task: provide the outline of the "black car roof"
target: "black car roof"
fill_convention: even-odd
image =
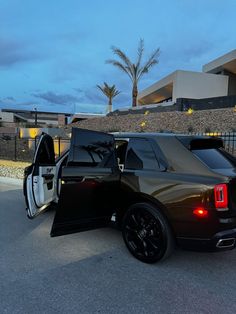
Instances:
[[[214,137],[203,135],[199,135],[168,133],[143,133],[145,132],[139,133],[128,133],[123,132],[125,133],[113,133],[114,137],[117,138],[128,138],[137,137],[153,139],[170,138],[175,138],[180,141],[183,145],[189,149],[196,149],[200,147],[201,148],[206,147],[210,148],[223,147],[223,143],[222,139],[218,137]]]
[[[113,134],[115,138],[119,138],[136,137],[144,137],[148,138],[163,137],[176,137],[180,139],[185,139],[183,138],[190,139],[207,139],[212,138],[212,137],[204,135],[196,135],[176,133],[156,133],[142,132],[138,133],[132,132],[114,132],[116,133],[111,133]]]
[[[113,132],[115,133],[111,133],[116,137],[148,137],[165,136],[176,136],[176,134],[172,133],[159,133],[143,132],[137,133],[139,132]]]

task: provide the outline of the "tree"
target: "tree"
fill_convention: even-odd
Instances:
[[[112,110],[112,102],[113,98],[117,96],[119,93],[120,95],[120,91],[117,90],[115,86],[116,85],[109,86],[105,81],[103,86],[97,85],[97,86],[108,99],[108,112],[111,112]]]
[[[149,71],[154,65],[158,63],[158,58],[160,53],[160,49],[158,48],[155,50],[153,52],[145,63],[142,66],[142,59],[144,51],[144,40],[140,39],[138,50],[137,55],[138,53],[137,60],[134,64],[122,50],[116,47],[112,46],[111,48],[113,52],[120,60],[120,61],[113,59],[107,60],[106,63],[111,64],[118,68],[122,71],[126,73],[128,75],[132,82],[132,105],[134,108],[137,104],[138,88],[138,83],[141,78],[144,74],[149,72]]]

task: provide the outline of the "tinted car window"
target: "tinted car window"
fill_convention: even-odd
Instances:
[[[193,153],[210,168],[213,169],[227,169],[234,168],[234,166],[232,162],[224,155],[224,152],[218,149],[201,149],[197,150],[192,150]]]
[[[72,142],[69,153],[68,161],[67,165],[70,166],[100,167],[110,168],[115,165],[114,154],[114,143],[113,138],[111,135],[93,132],[94,131],[80,130],[73,130],[72,137]]]
[[[159,166],[154,152],[151,145],[147,140],[143,139],[132,139],[129,141],[128,148],[126,157],[125,168],[128,169],[134,169],[155,170],[159,170]]]
[[[55,164],[54,146],[52,138],[47,138],[47,142],[46,140],[42,143],[44,144],[40,146],[38,154],[38,160],[39,165],[48,165]]]
[[[73,160],[69,160],[69,165],[78,166],[100,167],[112,167],[114,163],[113,160],[113,153],[110,148],[112,148],[111,143],[104,143],[94,142],[93,144],[89,145],[88,145],[73,147]]]

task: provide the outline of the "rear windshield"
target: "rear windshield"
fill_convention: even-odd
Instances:
[[[236,163],[235,161],[236,159],[232,156],[222,149],[208,148],[210,149],[196,149],[192,150],[193,154],[196,156],[210,168],[213,169],[230,169],[235,168]]]

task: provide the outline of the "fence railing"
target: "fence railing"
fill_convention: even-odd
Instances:
[[[221,137],[224,141],[224,145],[226,150],[230,153],[234,155],[236,155],[236,133],[232,132],[233,133],[224,133],[221,135],[218,136]]]
[[[18,161],[32,162],[35,151],[38,143],[39,137],[31,138],[27,139],[19,138],[19,136],[10,134],[0,134],[0,159],[5,159],[9,160]],[[58,138],[54,138],[54,149],[56,157],[60,156],[70,145],[70,139],[57,137]]]
[[[219,137],[223,139],[224,145],[225,150],[230,153],[236,156],[236,132],[211,132],[207,133],[190,133],[193,135],[203,135],[215,137]]]
[[[17,161],[21,161],[32,162],[34,154],[37,144],[39,138],[37,137],[33,139],[23,139],[18,136],[10,134],[0,134],[0,159],[4,159]],[[205,135],[221,137],[223,140],[225,149],[230,153],[236,156],[236,132],[218,132],[216,133],[195,133],[190,135]],[[69,148],[70,142],[70,138],[64,138],[58,137],[54,139],[54,148],[56,157],[60,156],[63,152]]]

